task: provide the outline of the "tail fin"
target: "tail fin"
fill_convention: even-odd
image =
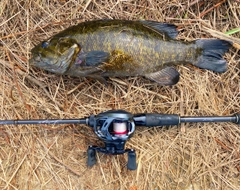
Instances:
[[[225,72],[227,69],[227,62],[222,57],[228,50],[232,45],[232,43],[224,40],[214,39],[199,39],[201,40],[196,40],[196,43],[197,47],[202,49],[202,54],[197,60],[195,64],[197,67],[210,70],[217,72]]]

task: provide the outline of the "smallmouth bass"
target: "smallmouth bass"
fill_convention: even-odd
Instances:
[[[227,41],[216,39],[200,39],[190,42],[179,41],[175,39],[178,34],[175,25],[153,21],[138,21],[116,20],[97,20],[93,21],[84,22],[66,29],[47,40],[40,43],[31,50],[32,57],[29,61],[30,65],[58,74],[79,77],[89,77],[104,81],[106,77],[143,76],[162,85],[175,85],[179,80],[179,72],[172,66],[180,64],[191,64],[200,68],[211,70],[215,72],[225,72],[227,69],[227,63],[222,57],[232,44]]]

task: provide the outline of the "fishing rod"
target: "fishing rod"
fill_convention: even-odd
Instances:
[[[125,149],[125,144],[128,139],[132,137],[136,126],[154,127],[159,126],[169,126],[178,125],[182,123],[197,122],[230,122],[235,123],[240,125],[240,114],[236,114],[231,116],[204,116],[200,117],[198,116],[193,117],[189,116],[184,116],[182,117],[176,114],[162,114],[152,113],[132,114],[126,111],[122,110],[112,110],[104,112],[97,115],[92,115],[89,117],[78,119],[49,119],[26,120],[0,120],[0,125],[10,125],[33,124],[85,124],[93,128],[95,133],[100,139],[104,141],[106,147],[89,146],[87,152],[87,166],[93,166],[96,162],[96,151],[106,154],[110,154],[115,155],[121,154],[128,153],[128,157],[127,168],[130,170],[134,170],[137,168],[136,159],[136,154],[134,149]]]

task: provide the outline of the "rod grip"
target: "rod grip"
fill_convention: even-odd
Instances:
[[[155,126],[161,126],[178,125],[180,121],[180,120],[179,116],[175,114],[146,114],[146,126],[150,126],[148,127]]]
[[[140,114],[134,115],[134,121],[137,126],[145,126],[150,127],[159,126],[163,126],[178,125],[180,123],[180,119],[179,115],[175,114],[156,114],[146,113],[144,114]]]

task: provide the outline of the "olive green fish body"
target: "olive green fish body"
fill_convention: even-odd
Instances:
[[[112,20],[100,20],[81,23],[65,30],[54,36],[47,41],[40,44],[32,50],[33,57],[30,61],[33,65],[55,73],[73,76],[91,77],[96,78],[107,77],[130,76],[144,76],[161,84],[175,84],[178,80],[179,76],[178,72],[168,66],[180,64],[190,63],[201,68],[205,68],[219,72],[225,71],[226,67],[226,62],[221,58],[222,54],[226,51],[230,45],[228,42],[221,40],[199,40],[191,42],[187,42],[179,41],[174,39],[177,35],[176,27],[170,24],[154,22],[155,21],[134,21]],[[205,64],[205,62],[217,62],[218,65],[213,68],[214,64]]]
[[[100,66],[102,70],[107,71],[103,74],[106,76],[123,75],[121,76],[138,75],[143,75],[147,72],[148,73],[156,71],[165,66],[174,64],[191,62],[195,61],[197,50],[194,44],[187,43],[171,39],[165,34],[159,32],[145,26],[141,23],[133,22],[120,22],[117,20],[110,23],[105,21],[95,21],[97,22],[86,26],[79,25],[74,27],[76,29],[69,29],[72,38],[79,42],[83,52],[99,51],[108,52],[110,55],[107,60],[106,64]],[[76,76],[74,72],[68,74]],[[63,35],[68,32],[64,31]],[[90,65],[94,65],[94,63],[90,63]],[[72,33],[73,30],[77,33]],[[61,37],[62,35],[55,37]]]

